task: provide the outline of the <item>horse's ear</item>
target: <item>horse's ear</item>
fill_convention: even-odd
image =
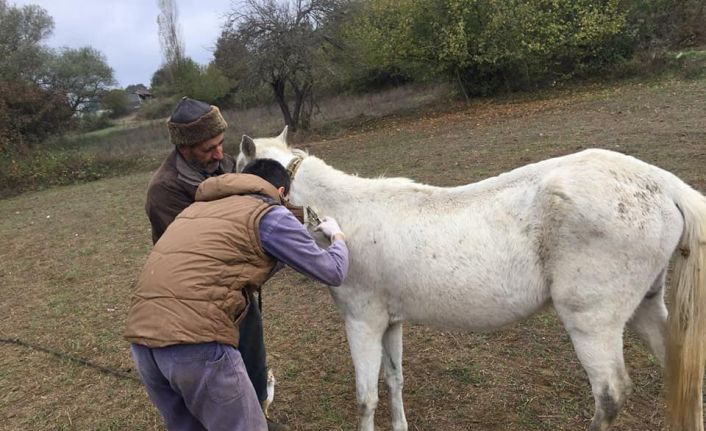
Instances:
[[[256,147],[253,139],[246,135],[243,135],[240,145],[240,151],[243,155],[249,159],[254,159],[256,154]]]
[[[278,137],[281,142],[285,144],[286,148],[287,147],[289,146],[287,142],[288,125],[285,125],[284,129]]]

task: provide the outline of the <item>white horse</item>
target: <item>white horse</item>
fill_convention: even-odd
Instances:
[[[271,158],[287,166],[293,178],[290,195],[291,203],[311,207],[338,220],[346,234],[350,255],[350,269],[344,285],[329,289],[343,317],[355,370],[360,431],[373,431],[381,358],[391,399],[392,428],[396,431],[407,430],[402,398],[402,321],[475,330],[493,330],[529,317],[550,302],[554,306],[589,377],[596,408],[589,431],[609,429],[632,387],[623,360],[623,331],[628,323],[665,366],[672,431],[703,430],[702,395],[706,332],[706,198],[672,174],[624,154],[595,149],[531,164],[477,183],[451,188],[434,187],[399,178],[366,179],[342,173],[315,157],[287,146],[285,129],[279,137],[253,140],[244,135],[237,163],[240,167],[253,158]],[[676,261],[668,320],[664,299],[666,274],[671,257]]]

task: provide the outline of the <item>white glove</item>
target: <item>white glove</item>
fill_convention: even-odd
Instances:
[[[313,230],[322,232],[324,235],[328,236],[331,241],[333,240],[333,236],[340,234],[345,236],[342,231],[339,225],[335,219],[331,217],[324,217],[321,219],[321,223]]]

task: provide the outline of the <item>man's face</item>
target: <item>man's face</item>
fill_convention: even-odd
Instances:
[[[179,147],[180,153],[189,164],[208,173],[213,173],[218,167],[219,161],[223,159],[223,152],[224,132],[212,138],[190,147]]]

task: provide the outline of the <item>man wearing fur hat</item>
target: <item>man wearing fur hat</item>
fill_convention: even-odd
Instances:
[[[176,106],[167,123],[171,142],[175,147],[153,176],[149,184],[145,208],[152,228],[152,239],[155,244],[179,213],[194,202],[197,188],[207,178],[235,172],[235,160],[223,151],[224,136],[228,125],[221,114],[219,108],[200,101],[184,97]],[[250,310],[240,324],[240,350],[250,379],[261,403],[267,399],[267,382],[266,355],[264,343],[262,318],[258,307],[250,307]],[[286,426],[268,420],[268,431],[288,430]],[[255,296],[251,294],[250,302],[255,303]]]
[[[181,211],[194,202],[196,190],[200,183],[207,178],[235,171],[235,163],[232,157],[223,152],[223,146],[225,131],[228,126],[217,107],[195,100],[184,97],[177,105],[167,123],[171,143],[176,146],[151,179],[148,190],[145,208],[151,224],[153,243],[156,243],[168,226]]]

